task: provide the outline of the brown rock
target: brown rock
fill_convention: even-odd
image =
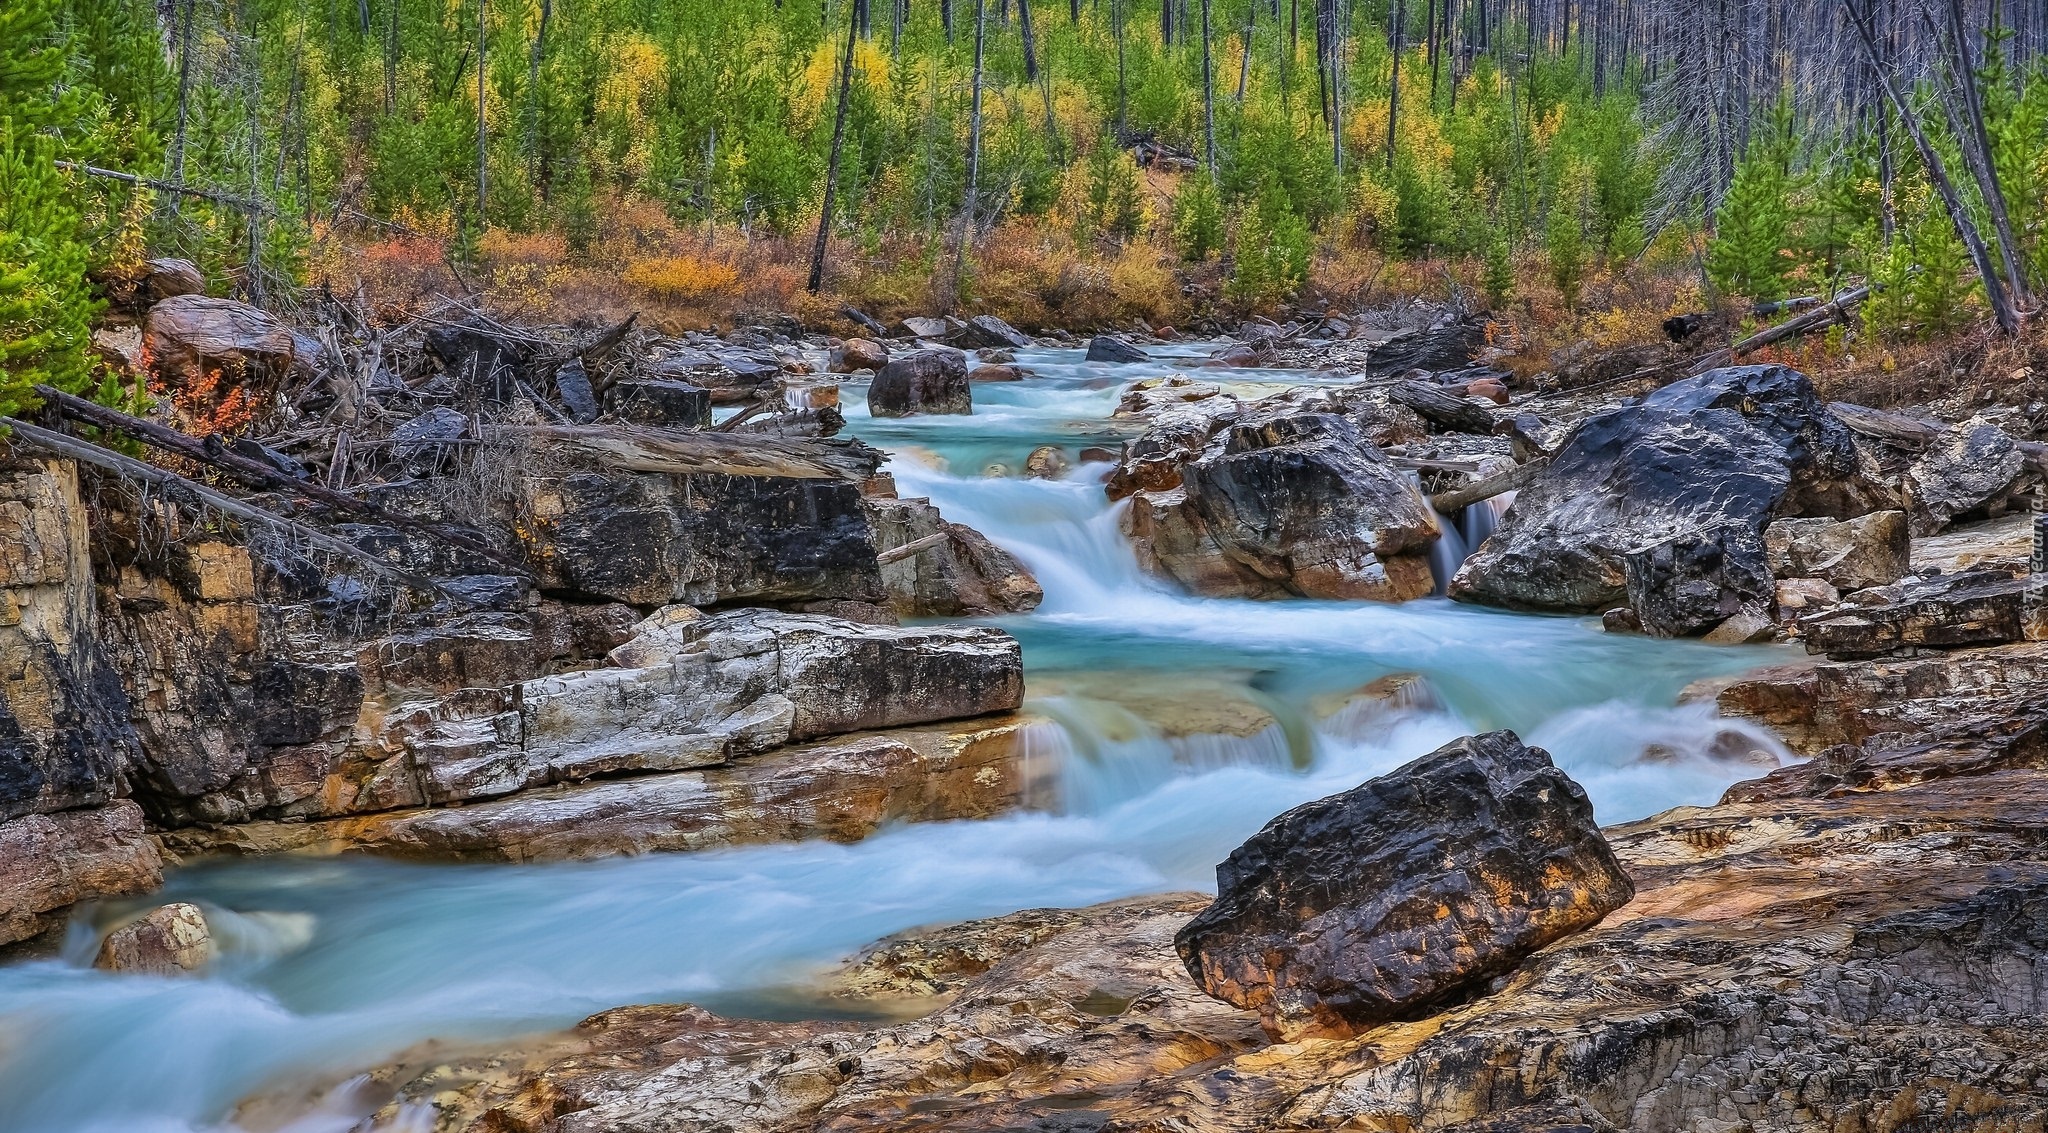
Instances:
[[[237,301],[190,294],[167,299],[150,308],[145,327],[145,348],[156,376],[174,388],[188,388],[215,370],[238,380],[249,377],[282,375],[297,359],[296,345],[287,327],[269,313]]]
[[[1859,592],[1838,609],[1802,620],[1807,651],[1837,658],[1875,657],[1909,647],[1953,648],[2021,641],[2027,636],[2030,612],[2028,579],[1996,571],[1977,571],[1898,583],[1894,586]]]
[[[155,908],[140,918],[112,930],[102,941],[93,965],[97,969],[169,976],[199,972],[206,967],[213,957],[213,940],[201,909],[189,903],[176,903]]]
[[[1786,578],[1778,580],[1776,587],[1776,600],[1780,609],[1786,611],[1797,611],[1830,607],[1840,599],[1839,591],[1824,579],[1816,578]]]
[[[1296,808],[1271,822],[1218,867],[1218,901],[1181,931],[1175,942],[1191,973],[1210,994],[1258,1012],[1267,1030],[1282,1039],[1353,1034],[1389,1020],[1414,1017],[1509,971],[1534,950],[1591,925],[1629,900],[1634,891],[1592,819],[1586,795],[1539,750],[1526,747],[1509,731],[1463,739],[1351,791]]]
[[[830,371],[834,373],[849,373],[860,370],[879,370],[888,364],[889,358],[887,350],[882,344],[867,339],[855,338],[846,341],[832,352]]]
[[[146,304],[154,304],[170,298],[189,295],[203,295],[206,289],[206,282],[199,268],[189,260],[178,258],[159,258],[145,261],[143,278],[138,289],[138,298]]]
[[[1014,382],[1023,380],[1027,375],[1024,369],[1012,363],[1002,363],[977,366],[970,371],[969,376],[970,380],[976,382]]]
[[[954,349],[925,349],[893,360],[877,373],[870,384],[867,396],[870,413],[878,417],[898,417],[922,414],[960,415],[972,413],[972,396],[963,355]]]
[[[1908,573],[1911,563],[1911,539],[1906,514],[1888,509],[1841,522],[1822,518],[1778,520],[1765,529],[1765,540],[1772,573],[1778,577],[1821,578],[1842,591],[1889,585]]]
[[[95,898],[132,895],[150,891],[161,885],[161,859],[145,831],[142,812],[133,802],[119,801],[94,809],[25,816],[0,823],[0,945],[38,935],[61,922],[64,911],[75,902]]]
[[[900,618],[972,617],[1025,612],[1038,607],[1044,593],[1028,567],[973,528],[948,521],[926,499],[907,499],[871,499],[867,502],[879,557],[890,559],[880,567],[889,607]]]
[[[1034,479],[1062,479],[1072,468],[1072,464],[1067,458],[1064,450],[1054,444],[1035,448],[1028,456],[1023,468],[1024,476]]]

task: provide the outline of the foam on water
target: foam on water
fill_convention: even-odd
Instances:
[[[977,386],[974,417],[873,421],[849,390],[852,431],[943,467],[903,458],[892,465],[904,496],[928,495],[949,518],[978,527],[1029,564],[1047,591],[1038,613],[1000,621],[1022,640],[1039,693],[1023,743],[1032,810],[992,820],[894,827],[854,846],[819,842],[546,866],[421,866],[365,859],[236,861],[177,871],[157,900],[192,900],[206,909],[224,954],[205,978],[176,980],[90,971],[97,914],[82,913],[61,958],[0,968],[0,1132],[185,1133],[226,1129],[237,1101],[282,1080],[324,1081],[332,1088],[290,1127],[294,1133],[341,1133],[382,1099],[346,1075],[427,1037],[464,1041],[557,1027],[616,1004],[690,1000],[729,1012],[769,1015],[823,1009],[801,995],[817,972],[870,941],[911,926],[1213,884],[1213,866],[1235,845],[1285,808],[1349,788],[1473,730],[1515,726],[1586,786],[1605,822],[1636,818],[1677,803],[1702,803],[1784,754],[1766,734],[1716,719],[1708,706],[1673,707],[1686,682],[1759,664],[1769,653],[1604,635],[1586,620],[1513,616],[1430,600],[1406,604],[1194,600],[1142,575],[1090,466],[1056,482],[978,476],[991,463],[1017,469],[1032,446],[1096,444],[1130,428],[1107,420],[1124,381],[1171,370],[1170,361],[1120,369],[1080,363],[1078,351],[1026,351],[1020,360],[1042,376],[1026,383]],[[1176,726],[1202,705],[1173,699],[1173,682],[1197,678],[1247,705],[1243,734],[1207,735]],[[1468,546],[1484,538],[1497,508],[1467,508],[1455,533]],[[1143,712],[1111,694],[1144,682],[1165,687]],[[1280,385],[1310,377],[1261,371],[1227,374],[1232,381]],[[1395,673],[1419,677],[1394,697],[1360,691]],[[430,1128],[426,1114],[409,1113],[396,1129]]]

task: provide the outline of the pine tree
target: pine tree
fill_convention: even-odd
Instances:
[[[1715,217],[1715,235],[1709,246],[1706,266],[1709,279],[1722,293],[1764,302],[1782,298],[1786,292],[1789,263],[1785,251],[1790,240],[1792,215],[1789,158],[1782,141],[1759,138],[1739,165]]]

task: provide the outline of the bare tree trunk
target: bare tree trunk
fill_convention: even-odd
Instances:
[[[1400,88],[1400,75],[1405,27],[1405,9],[1404,0],[1395,0],[1392,21],[1391,37],[1392,41],[1392,64],[1386,156],[1387,169],[1390,173],[1394,169],[1401,93]]]
[[[844,134],[849,106],[855,42],[860,26],[861,7],[857,4],[850,9],[846,41],[840,65],[838,94],[834,128],[823,195],[823,204],[807,282],[807,290],[814,295],[821,290],[830,227],[835,203],[837,178],[842,154]]]
[[[395,112],[396,78],[399,47],[399,20],[401,0],[387,0],[388,8],[384,49],[384,113],[389,115]]]
[[[525,146],[528,156],[531,180],[537,185],[541,182],[538,140],[539,119],[541,115],[540,94],[540,73],[552,8],[552,0],[540,0],[539,18],[529,60],[529,82],[527,98],[527,116]]]
[[[1212,51],[1211,0],[1201,0],[1201,20],[1205,163],[1212,184],[1219,179],[1214,114],[1214,93]]]
[[[1959,235],[1969,250],[2000,328],[2008,335],[2018,334],[2020,321],[2009,294],[1992,263],[1990,252],[1948,173],[1945,163],[1919,123],[1890,71],[1878,64],[1878,80],[1916,146],[1925,167]],[[1877,65],[1879,53],[1875,32],[1862,14],[1856,11],[1852,0],[1840,0],[1873,64]]]
[[[1977,85],[1976,64],[1960,0],[1947,0],[1946,6],[1955,47],[1956,75],[1965,109],[1963,129],[1956,129],[1959,145],[1976,180],[1999,242],[2002,262],[2017,306],[2025,310],[2032,307],[2029,283],[2025,273],[2025,260],[2015,234],[2003,191],[1994,168],[1992,148],[1985,121],[1983,97]]]
[[[1033,83],[1037,82],[1039,70],[1030,4],[1030,0],[1018,0],[1018,5],[1023,64],[1026,82]]]
[[[1237,87],[1235,93],[1235,104],[1241,108],[1246,95],[1253,48],[1253,39],[1258,6],[1256,0],[1252,0],[1247,5],[1247,16],[1242,43],[1242,50]]]
[[[197,0],[184,0],[179,8],[180,15],[177,30],[179,75],[174,128],[170,159],[170,183],[181,188],[184,182],[189,116],[189,100],[192,77],[192,40]],[[182,194],[174,192],[168,204],[169,215],[174,219],[178,216]]]
[[[966,184],[962,205],[952,284],[952,301],[957,304],[961,279],[964,272],[967,247],[974,234],[976,223],[978,185],[982,130],[982,107],[987,0],[975,0],[974,31],[974,50],[971,80],[970,134]]]
[[[485,215],[488,188],[486,110],[487,80],[486,54],[487,34],[487,0],[478,0],[477,43],[477,100],[476,123],[477,179],[476,221],[480,227],[486,224]]]
[[[1116,122],[1118,138],[1120,145],[1127,129],[1128,100],[1127,87],[1126,28],[1129,0],[1111,0],[1112,31],[1117,53],[1117,113]]]

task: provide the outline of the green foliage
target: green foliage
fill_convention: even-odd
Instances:
[[[1194,263],[1204,262],[1221,251],[1224,243],[1224,219],[1219,196],[1210,178],[1202,176],[1188,178],[1175,199],[1172,216],[1172,233],[1175,246],[1184,260]]]
[[[1793,179],[1790,167],[1791,141],[1789,131],[1773,130],[1753,140],[1715,214],[1715,234],[1707,252],[1708,279],[1723,293],[1765,302],[1784,298],[1791,262],[1786,252],[1791,241]]]
[[[80,233],[80,217],[70,202],[76,190],[53,164],[56,147],[48,137],[21,134],[8,119],[0,119],[0,414],[12,415],[36,402],[30,387],[41,382],[69,392],[84,392],[95,385],[90,347],[90,322],[98,307],[83,278],[90,261]]]
[[[1513,295],[1515,279],[1512,251],[1505,229],[1497,225],[1490,227],[1484,250],[1484,270],[1483,283],[1490,308],[1497,310],[1504,308]]]
[[[1142,215],[1139,176],[1135,163],[1121,147],[1109,144],[1097,144],[1086,160],[1085,194],[1077,237],[1082,240],[1101,238],[1121,243],[1138,236]]]
[[[1277,184],[1258,195],[1254,201],[1240,212],[1234,236],[1232,268],[1226,291],[1230,298],[1254,306],[1268,304],[1293,297],[1306,279],[1313,242],[1306,222],[1289,208],[1284,191]]]
[[[1567,181],[1561,184],[1559,198],[1553,202],[1548,212],[1544,232],[1544,248],[1552,280],[1569,308],[1577,308],[1589,256],[1585,219],[1586,206],[1584,181]]]

